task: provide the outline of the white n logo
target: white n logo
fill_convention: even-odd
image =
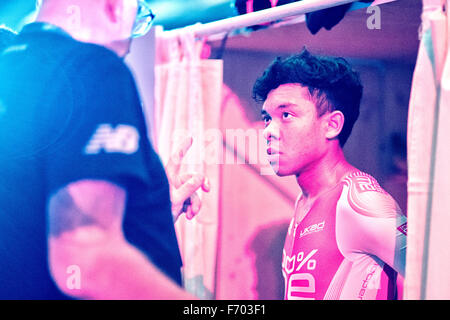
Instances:
[[[84,154],[99,154],[102,150],[107,153],[120,153],[131,154],[136,152],[139,147],[139,134],[135,127],[127,125],[118,125],[115,129],[109,124],[102,124],[97,127],[95,132],[84,149]]]

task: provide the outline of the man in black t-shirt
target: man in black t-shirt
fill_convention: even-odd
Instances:
[[[207,191],[203,177],[196,175],[181,179],[176,176],[177,167],[172,165],[167,174],[178,182],[171,195],[167,178],[159,158],[148,140],[140,101],[132,75],[121,58],[128,52],[132,32],[146,33],[151,18],[143,1],[125,0],[44,0],[36,23],[27,25],[0,57],[0,148],[0,299],[63,299],[69,297],[103,299],[182,299],[191,297],[181,289],[181,261],[173,224],[184,202],[201,186]],[[177,163],[190,146],[190,139],[181,148]],[[200,207],[198,202],[188,209],[190,215],[196,213]]]

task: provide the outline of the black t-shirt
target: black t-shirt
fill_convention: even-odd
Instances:
[[[106,180],[119,185],[128,192],[123,227],[125,235],[129,242],[143,251],[151,261],[176,282],[181,283],[181,260],[172,219],[168,180],[160,160],[147,138],[147,131],[135,83],[129,69],[115,53],[103,47],[76,41],[59,29],[46,24],[36,23],[25,26],[10,47],[0,54],[0,299],[65,299],[51,280],[47,258],[47,219],[46,206],[49,199],[55,192],[72,182],[85,179]]]

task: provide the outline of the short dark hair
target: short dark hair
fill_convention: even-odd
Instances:
[[[5,26],[0,26],[0,52],[4,49],[9,46],[13,39],[16,35],[16,33],[8,28],[4,27]]]
[[[277,57],[256,81],[253,88],[253,99],[259,102],[265,102],[270,91],[283,84],[291,83],[300,85],[308,88],[312,100],[316,106],[319,117],[328,112],[338,110],[342,112],[345,118],[343,128],[338,137],[340,146],[343,147],[351,133],[353,126],[359,115],[360,105],[363,89],[359,75],[344,58],[329,57],[313,55],[305,48],[302,52],[284,59]]]

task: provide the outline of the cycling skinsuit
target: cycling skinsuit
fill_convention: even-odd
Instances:
[[[303,219],[297,224],[293,218],[289,228],[283,252],[282,270],[285,281],[285,299],[330,299],[391,300],[397,298],[397,273],[404,275],[406,248],[406,218],[402,213],[394,199],[382,189],[376,180],[368,174],[358,171],[346,176],[340,183],[317,200]],[[296,211],[301,194],[296,203]]]

